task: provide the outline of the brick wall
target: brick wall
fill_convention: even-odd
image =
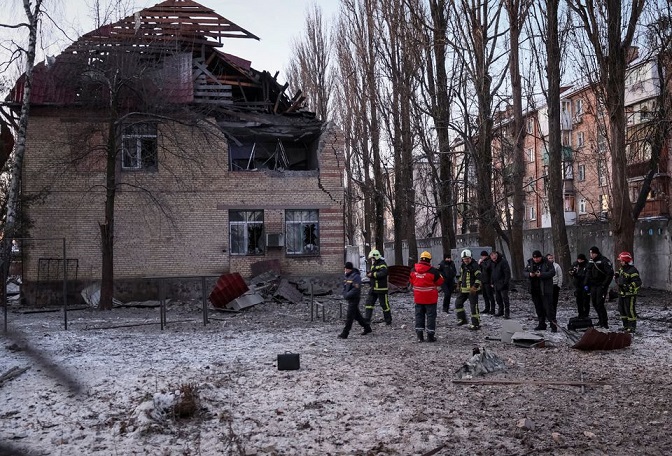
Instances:
[[[190,129],[181,125],[164,123],[159,126],[159,143],[158,172],[120,172],[122,187],[117,194],[114,261],[116,280],[161,276],[184,276],[213,275],[235,271],[245,276],[250,275],[250,263],[279,258],[285,275],[334,274],[342,271],[344,241],[343,222],[342,138],[339,129],[329,124],[320,139],[318,153],[319,171],[291,172],[264,171],[232,172],[228,170],[227,144],[220,132]],[[25,158],[23,184],[24,196],[35,196],[46,190],[45,197],[25,208],[33,224],[28,235],[33,238],[51,238],[24,244],[24,283],[38,280],[38,258],[62,257],[62,238],[66,239],[67,258],[78,259],[78,280],[99,280],[101,267],[99,224],[104,217],[104,168],[101,164],[102,153],[81,160],[84,151],[93,149],[105,141],[101,134],[88,134],[88,142],[81,140],[87,130],[106,131],[105,122],[95,122],[95,115],[35,108],[32,113]],[[262,256],[230,256],[229,251],[229,209],[264,209],[265,232],[284,232],[284,209],[319,209],[320,256],[288,258],[283,249],[268,249]]]

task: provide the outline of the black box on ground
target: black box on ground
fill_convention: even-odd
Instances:
[[[300,369],[300,361],[299,354],[292,353],[286,352],[286,353],[277,355],[277,364],[278,370],[296,370]]]
[[[575,330],[584,329],[588,328],[593,327],[592,319],[588,317],[572,317],[569,321],[567,327],[570,330]]]

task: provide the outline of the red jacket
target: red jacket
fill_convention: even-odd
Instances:
[[[420,262],[415,265],[414,269],[410,274],[410,282],[413,287],[414,295],[414,300],[416,304],[436,304],[438,301],[438,287],[442,284],[444,280],[439,271],[426,262]]]

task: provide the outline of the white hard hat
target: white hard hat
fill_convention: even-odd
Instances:
[[[468,249],[464,249],[461,253],[461,258],[471,258],[472,256],[472,254],[470,250]]]

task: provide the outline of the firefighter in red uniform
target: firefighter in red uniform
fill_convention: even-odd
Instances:
[[[410,274],[410,282],[413,287],[415,307],[415,330],[419,341],[423,343],[425,328],[427,332],[427,340],[430,342],[436,342],[435,334],[438,296],[438,289],[444,281],[443,275],[437,269],[431,266],[431,254],[427,251],[423,251],[420,256],[420,261],[416,263],[413,270]]]

